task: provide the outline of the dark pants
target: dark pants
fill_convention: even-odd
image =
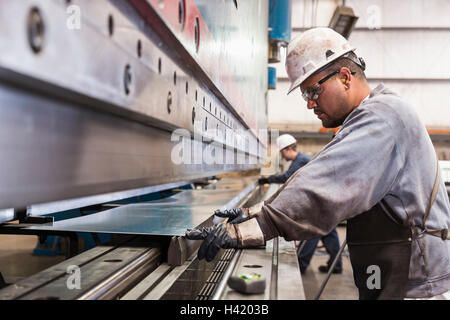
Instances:
[[[313,239],[307,241],[303,249],[298,257],[300,268],[302,273],[305,272],[309,264],[318,244],[319,240],[322,240],[325,248],[330,257],[327,263],[328,267],[330,267],[334,260],[339,250],[340,246],[338,235],[337,231],[334,229],[331,233],[321,238],[317,238]],[[335,266],[335,270],[342,270],[342,260],[340,256]]]

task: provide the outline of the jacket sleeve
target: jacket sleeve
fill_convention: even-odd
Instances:
[[[300,168],[305,165],[308,161],[307,157],[302,156],[293,161],[288,170],[284,173],[280,175],[273,175],[268,177],[268,182],[271,183],[284,183]]]
[[[355,109],[347,119],[335,138],[317,154],[315,158],[295,173],[266,203],[256,215],[266,241],[277,236],[281,236],[288,240],[305,240],[329,234],[341,221],[351,218],[370,209],[386,195],[395,183],[403,165],[404,160],[396,142],[395,129],[380,115],[368,109],[359,110]]]
[[[285,173],[278,175],[273,175],[268,177],[268,182],[271,183],[277,183],[281,184],[284,183],[288,180],[289,176],[287,174],[287,170]]]

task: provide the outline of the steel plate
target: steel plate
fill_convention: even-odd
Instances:
[[[169,198],[143,203],[126,205],[94,214],[38,226],[29,227],[26,229],[37,230],[82,232],[95,233],[103,233],[149,235],[178,236],[184,235],[187,228],[197,227],[212,216],[214,210],[226,207],[233,207],[235,198],[252,186],[248,181],[228,182],[218,186],[214,189],[190,190],[181,192]]]

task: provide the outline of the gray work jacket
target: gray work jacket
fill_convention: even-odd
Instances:
[[[425,127],[414,110],[409,104],[380,84],[365,101],[348,115],[334,139],[323,148],[311,161],[296,172],[267,202],[256,216],[266,240],[279,236],[292,240],[312,239],[330,233],[340,222],[367,211],[382,200],[388,204],[394,214],[389,216],[396,222],[410,227],[421,226],[424,213],[429,202],[436,175],[437,165],[436,153]],[[450,290],[450,241],[426,234],[413,238],[406,298],[430,297]],[[441,179],[438,192],[426,223],[429,229],[444,229],[450,227],[450,204],[445,186]]]

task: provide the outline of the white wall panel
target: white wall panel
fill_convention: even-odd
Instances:
[[[418,113],[421,119],[427,127],[439,129],[450,129],[450,81],[426,81],[422,82],[416,81],[377,80],[368,82],[372,89],[382,82],[388,87],[411,104]],[[290,127],[294,128],[302,126],[306,129],[313,128],[317,129],[321,127],[321,123],[312,111],[307,109],[306,104],[301,97],[299,92],[295,91],[289,95],[286,94],[289,87],[289,82],[283,81],[279,81],[276,90],[269,91],[269,115],[270,123],[278,125],[282,123]]]
[[[374,20],[376,13],[375,8],[378,8],[381,15],[381,23],[382,27],[396,27],[403,28],[418,27],[435,28],[450,27],[450,20],[447,15],[450,11],[450,1],[446,0],[347,0],[346,5],[352,7],[356,13],[360,18],[356,26],[357,28],[370,26],[370,22]],[[330,0],[320,0],[320,2],[324,1],[327,2]]]
[[[359,18],[356,28],[366,28],[374,26],[374,22],[379,19],[382,27],[387,28],[415,28],[419,27],[430,28],[443,28],[450,27],[450,20],[448,17],[450,10],[450,1],[446,0],[347,0],[346,5],[351,7]],[[292,24],[293,28],[301,28],[317,26],[328,26],[330,20],[337,5],[342,5],[342,0],[319,0],[315,7],[312,0],[293,0],[293,7]]]
[[[367,66],[366,74],[368,78],[435,79],[450,79],[450,30],[386,30],[363,31],[354,31],[350,37],[351,44],[357,48],[356,53],[365,59]]]
[[[392,81],[386,80],[382,82],[392,90],[409,102],[415,109],[426,126],[431,129],[450,129],[450,81]],[[369,85],[373,88],[381,81],[369,81]]]
[[[296,123],[300,122],[304,124],[314,124],[319,125],[320,123],[314,113],[306,108],[306,103],[302,98],[299,91],[295,91],[288,95],[287,94],[290,83],[285,81],[278,81],[276,90],[270,90],[268,95],[269,101],[269,108],[268,116],[271,123]]]
[[[350,41],[357,49],[357,54],[365,59],[367,64],[366,74],[372,88],[378,83],[383,82],[412,104],[427,127],[450,129],[450,0],[347,0],[346,4],[352,7],[360,18],[356,28],[350,37]],[[291,96],[285,96],[289,86],[284,64],[285,53],[282,52],[283,61],[275,65],[279,79],[276,90],[269,91],[269,122],[278,126],[283,123],[288,126],[302,126],[306,128],[320,128],[321,124],[312,111],[306,109],[306,104],[296,92]],[[343,1],[325,0],[318,0],[317,13],[315,17],[311,0],[293,0],[293,37],[300,33],[302,29],[314,26],[327,26],[337,5],[341,5]],[[368,29],[374,23],[374,7],[379,9],[380,29]]]
[[[408,79],[450,79],[450,30],[406,30],[371,30],[361,31],[355,30],[350,37],[349,41],[356,49],[356,53],[365,59],[367,65],[366,74],[367,78]],[[282,78],[287,78],[287,74],[285,68],[285,49],[282,50],[282,62],[272,65],[277,68],[277,77]],[[301,33],[299,32],[293,32],[293,38]]]

